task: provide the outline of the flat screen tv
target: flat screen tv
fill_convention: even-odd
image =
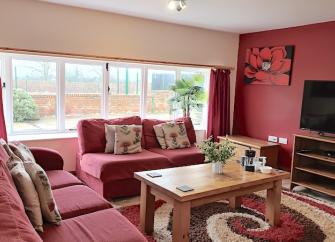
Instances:
[[[319,132],[320,134],[327,133],[335,133],[335,81],[305,81],[304,88],[302,107],[300,125],[300,129],[307,129]]]

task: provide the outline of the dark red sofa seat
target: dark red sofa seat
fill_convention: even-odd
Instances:
[[[66,171],[62,170],[49,170],[51,171],[46,171],[46,173],[49,179],[51,186],[52,189],[57,189],[70,186],[79,185],[83,184],[83,182],[81,181],[76,177],[70,173]]]
[[[183,166],[200,164],[204,162],[204,156],[197,147],[193,146],[190,148],[179,149],[167,150],[169,149],[153,148],[149,149],[149,151],[157,153],[164,156],[168,158],[173,167],[178,167]]]
[[[69,186],[83,184],[83,182],[69,172],[63,170],[64,161],[61,155],[57,151],[46,148],[32,147],[30,149],[36,161],[46,172],[51,185],[52,189],[56,189]]]
[[[61,226],[55,226],[45,227],[45,233],[41,236],[44,242],[66,241],[67,242],[94,242],[92,241],[101,242],[145,242],[147,241],[141,233],[126,219],[115,209],[111,208],[111,209],[104,210],[76,217],[75,218],[63,221]]]
[[[18,241],[37,242],[42,241],[73,242],[97,241],[112,242],[141,242],[147,241],[141,233],[124,217],[119,212],[112,208],[110,203],[91,189],[83,185],[72,185],[52,190],[63,219],[59,226],[47,224],[44,224],[44,233],[37,234],[30,222],[24,210],[24,206],[17,192],[8,168],[2,159],[1,151],[2,145],[0,148],[0,229],[0,241]],[[40,165],[48,172],[63,168],[63,160],[56,151],[42,149],[43,155],[39,157],[38,149],[32,149],[37,162],[42,161]],[[56,160],[48,159],[46,157],[54,157]],[[53,175],[62,174],[54,171]],[[44,157],[42,160],[39,158]]]
[[[133,178],[134,172],[146,170],[150,170],[164,168],[169,168],[170,164],[167,158],[159,154],[151,152],[147,150],[142,150],[142,152],[133,154],[122,155],[118,155],[102,153],[88,153],[83,155],[81,161],[82,170],[94,177],[98,178],[103,181],[118,180]]]
[[[55,190],[53,190],[53,194],[57,205],[61,215],[62,219],[67,219],[86,214],[94,212],[105,209],[112,208],[111,204],[98,194],[94,191],[86,186],[82,185],[73,185],[75,186],[70,186],[62,188]]]
[[[107,120],[100,119],[98,120],[94,119],[82,120],[77,125],[80,151],[77,157],[76,173],[87,185],[106,198],[139,195],[140,191],[140,182],[134,178],[134,172],[148,170],[169,168],[171,167],[189,165],[202,163],[204,158],[196,147],[171,151],[165,151],[161,149],[156,137],[153,126],[166,121],[150,119],[141,119],[137,116]],[[104,124],[142,124],[143,129],[142,148],[142,153],[122,155],[106,154],[104,152],[106,143],[104,129]],[[196,143],[196,134],[192,122],[190,118],[181,118],[176,120],[185,122],[186,130],[191,144]]]

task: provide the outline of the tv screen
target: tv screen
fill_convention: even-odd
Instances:
[[[301,116],[300,124],[300,128],[313,130],[322,133],[335,133],[335,81],[305,81],[303,98]]]

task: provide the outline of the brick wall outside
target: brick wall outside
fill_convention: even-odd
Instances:
[[[65,101],[65,111],[67,115],[90,114],[99,114],[101,111],[101,101],[102,95],[96,94],[78,94],[75,93],[71,94],[66,94]],[[129,113],[138,113],[140,109],[140,95],[113,95],[109,97],[109,113],[121,113],[126,111]],[[157,91],[152,93],[147,98],[146,106],[147,112],[162,113],[169,112],[169,106],[167,102],[170,95],[171,95],[169,91]],[[38,107],[40,117],[50,116],[56,113],[56,95],[50,94],[37,94],[31,93],[32,98]]]

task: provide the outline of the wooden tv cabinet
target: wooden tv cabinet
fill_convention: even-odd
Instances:
[[[296,186],[301,186],[320,192],[333,196],[335,196],[335,158],[326,155],[325,151],[330,151],[335,152],[335,138],[331,138],[316,136],[294,135],[294,143],[291,168],[291,183],[290,188],[292,189]]]

